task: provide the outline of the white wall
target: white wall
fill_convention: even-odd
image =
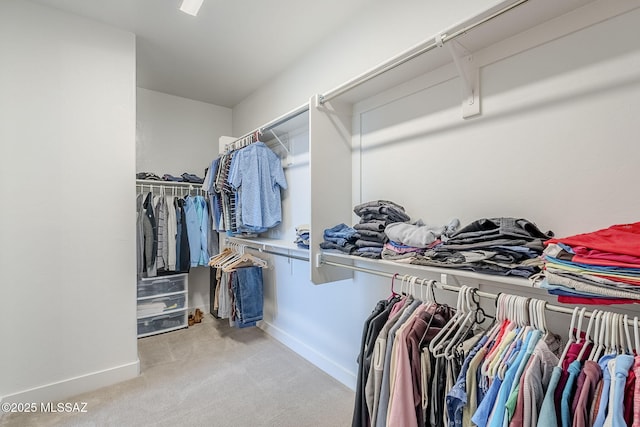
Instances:
[[[447,2],[416,0],[401,0],[392,2],[381,0],[376,0],[368,3],[366,8],[358,13],[341,29],[310,50],[308,54],[271,82],[245,99],[233,109],[233,129],[235,135],[241,135],[307,102],[312,95],[325,92],[362,73],[404,50],[431,37],[440,31],[498,3],[498,0],[455,0]]]
[[[390,199],[404,205],[412,216],[433,223],[443,223],[456,215],[463,223],[486,216],[524,216],[561,235],[584,232],[615,223],[637,221],[640,204],[627,190],[640,180],[640,173],[633,165],[640,154],[634,142],[640,129],[631,107],[640,94],[640,49],[636,37],[640,14],[633,12],[530,50],[525,40],[521,53],[489,65],[481,69],[482,117],[466,121],[461,118],[459,82],[455,79],[415,89],[412,93],[393,92],[377,106],[360,111],[357,120],[363,133],[355,142],[354,203],[374,199]],[[488,8],[487,2],[446,11],[438,11],[430,1],[428,6],[410,2],[380,5],[365,13],[268,86],[255,93],[234,109],[234,130],[238,135],[304,102],[312,93],[325,91],[473,12],[471,7]],[[353,280],[314,287],[306,278],[307,263],[276,261],[276,271],[267,279],[265,329],[346,384],[355,385],[356,361],[362,325],[377,300],[389,296],[389,280],[358,273]],[[489,289],[541,297],[540,291],[500,286]],[[566,324],[566,318],[558,317],[557,325]]]
[[[138,372],[135,299],[136,274],[135,259],[135,187],[132,180],[135,170],[135,39],[133,34],[22,1],[6,0],[0,3],[0,116],[0,197],[3,201],[0,225],[0,299],[4,302],[0,314],[0,396],[4,399],[24,402],[60,399],[136,376]]]
[[[160,176],[166,173],[177,176],[185,172],[193,173],[200,177],[204,177],[204,171],[218,154],[218,137],[231,134],[231,109],[215,105],[144,89],[138,87],[137,92],[136,168],[137,172],[153,172]],[[209,269],[205,267],[191,268],[189,276],[189,309],[200,308],[209,312]]]

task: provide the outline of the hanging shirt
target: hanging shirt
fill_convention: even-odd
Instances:
[[[175,205],[175,196],[166,196],[167,222],[167,261],[167,269],[171,271],[176,271],[176,248],[177,240],[176,242],[177,230],[177,219]]]
[[[510,423],[510,427],[532,427],[536,426],[538,422],[538,418],[546,391],[549,385],[554,367],[558,364],[559,360],[556,353],[560,346],[560,341],[558,337],[551,334],[543,339],[539,340],[534,350],[525,372],[522,377],[518,393],[516,407]]]
[[[568,370],[569,374],[562,396],[561,405],[561,427],[571,427],[572,423],[572,419],[570,407],[575,389],[574,384],[581,370],[581,362],[578,360],[574,360],[569,366]]]
[[[529,347],[532,340],[537,341],[541,334],[537,329],[527,332],[523,343],[519,351],[514,354],[514,358],[506,372],[496,400],[494,403],[494,408],[489,427],[501,427],[504,423],[506,412],[506,403],[516,379],[516,375],[526,357],[528,362],[527,349],[530,349],[528,356],[532,353],[534,346]]]
[[[469,353],[464,361],[455,384],[448,392],[446,398],[446,408],[448,412],[449,427],[461,427],[463,424],[463,409],[467,402],[467,373],[471,362],[480,349],[487,342],[488,338],[487,336],[483,336],[473,349]]]
[[[597,363],[588,359],[584,364],[583,371],[585,375],[585,380],[579,394],[574,397],[577,402],[575,412],[574,410],[573,425],[577,427],[586,427],[590,425],[589,410],[594,401],[598,382],[599,382],[602,377],[602,371]]]
[[[396,333],[400,328],[402,324],[406,322],[421,303],[420,301],[413,301],[410,305],[405,308],[400,318],[388,333],[385,352],[383,369],[382,370],[382,381],[380,391],[380,395],[378,407],[378,412],[376,416],[376,426],[381,427],[385,427],[386,426],[390,395],[391,357],[393,349],[393,344],[395,339]]]
[[[186,198],[185,209],[187,231],[190,251],[190,263],[191,267],[202,266],[208,265],[209,256],[208,251],[208,234],[207,230],[208,224],[208,213],[207,204],[203,197],[199,196],[190,196]]]
[[[555,401],[555,394],[562,371],[562,367],[554,367],[547,391],[544,398],[538,417],[537,427],[547,427],[557,425],[558,420],[557,415]]]
[[[515,408],[519,388],[520,380],[539,341],[542,336],[542,332],[539,330],[533,330],[530,334],[529,340],[524,350],[524,354],[517,367],[509,390],[505,404],[506,411],[503,417],[503,425],[507,427],[511,418],[512,418]]]
[[[287,185],[280,159],[263,142],[257,142],[236,152],[232,160],[228,178],[229,183],[238,193],[238,203],[242,224],[242,228],[261,232],[278,225],[281,221],[281,189],[286,189]]]
[[[595,427],[603,427],[606,419],[610,393],[611,373],[608,366],[610,362],[614,363],[615,354],[609,354],[609,355],[602,356],[598,362],[603,374],[602,386],[597,414],[592,425]]]
[[[633,422],[632,427],[640,427],[640,355],[636,355],[634,359],[633,369],[636,376],[636,381],[634,389],[633,408]]]
[[[634,357],[626,354],[620,354],[615,359],[614,368],[612,372],[611,387],[612,392],[609,404],[609,412],[605,421],[605,425],[610,425],[616,427],[626,427],[627,425],[624,419],[624,410],[623,406],[624,400],[624,390],[629,370],[633,365]]]
[[[383,327],[375,341],[373,355],[369,372],[365,388],[365,396],[367,400],[367,406],[369,413],[370,425],[375,426],[376,422],[383,373],[384,361],[384,357],[387,343],[387,339],[389,332],[401,316],[404,309],[413,302],[413,297],[409,296],[396,303],[387,322]]]

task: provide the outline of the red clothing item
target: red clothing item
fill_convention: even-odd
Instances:
[[[633,424],[634,414],[634,393],[635,389],[636,377],[633,367],[629,371],[625,386],[624,393],[624,418],[627,426],[631,426]]]
[[[640,268],[640,257],[615,253],[601,251],[596,249],[592,249],[582,246],[574,246],[572,249],[579,260],[573,260],[576,262],[596,265],[613,266],[636,268]]]
[[[590,249],[594,249],[611,253],[628,255],[640,257],[640,222],[636,222],[638,223],[614,225],[608,228],[589,233],[580,234],[563,238],[550,239],[544,244],[557,243],[562,243],[571,246],[583,246]]]
[[[638,300],[628,299],[602,298],[575,297],[569,296],[563,296],[559,295],[557,298],[558,302],[567,304],[584,305],[606,305],[627,304],[631,304],[638,303]]]

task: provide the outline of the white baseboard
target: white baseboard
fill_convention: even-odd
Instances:
[[[1,397],[0,402],[57,402],[87,392],[134,378],[140,374],[140,362],[137,358],[135,361],[127,364],[99,371],[32,388]]]
[[[355,390],[356,384],[356,373],[350,371],[325,355],[320,353],[315,349],[274,325],[265,321],[260,321],[258,327],[277,340],[334,378],[352,390]]]

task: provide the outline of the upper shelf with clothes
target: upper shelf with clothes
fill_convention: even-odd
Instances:
[[[309,166],[305,182],[300,184],[309,199],[291,197],[291,202],[309,209],[311,240],[309,252],[311,280],[315,285],[353,277],[350,271],[318,262],[322,254],[319,244],[324,230],[340,223],[353,224],[352,206],[371,198],[370,194],[383,178],[362,184],[385,165],[402,166],[403,173],[426,169],[420,161],[434,154],[432,144],[427,149],[426,136],[430,137],[429,144],[444,132],[441,127],[430,133],[424,131],[414,138],[416,131],[412,128],[410,145],[400,132],[403,125],[418,117],[419,112],[405,114],[407,110],[424,104],[423,99],[410,104],[396,116],[390,116],[387,110],[378,112],[370,121],[377,119],[388,123],[368,130],[360,117],[363,112],[434,86],[460,78],[464,85],[463,103],[473,101],[470,111],[463,105],[463,117],[471,117],[479,106],[479,70],[485,66],[564,37],[640,7],[640,0],[579,0],[568,2],[556,2],[549,0],[500,1],[496,6],[458,24],[445,29],[423,43],[393,57],[369,71],[327,92],[312,96],[310,101],[258,129],[264,131],[275,123],[282,124],[297,118],[305,123],[308,133]],[[448,83],[441,88],[450,92],[457,103],[457,85]],[[510,192],[491,209],[500,209],[503,203],[508,203],[516,192]],[[369,140],[384,137],[384,144],[373,144]],[[398,141],[412,150],[401,151]],[[443,129],[448,132],[462,120],[458,120],[453,125]],[[368,140],[364,141],[361,134],[369,131]],[[477,144],[476,133],[470,139]],[[487,132],[493,142],[496,135]],[[272,138],[275,145],[280,145],[276,138]],[[476,183],[464,182],[469,187]],[[479,212],[466,212],[474,216]],[[481,126],[476,122],[476,131]]]

